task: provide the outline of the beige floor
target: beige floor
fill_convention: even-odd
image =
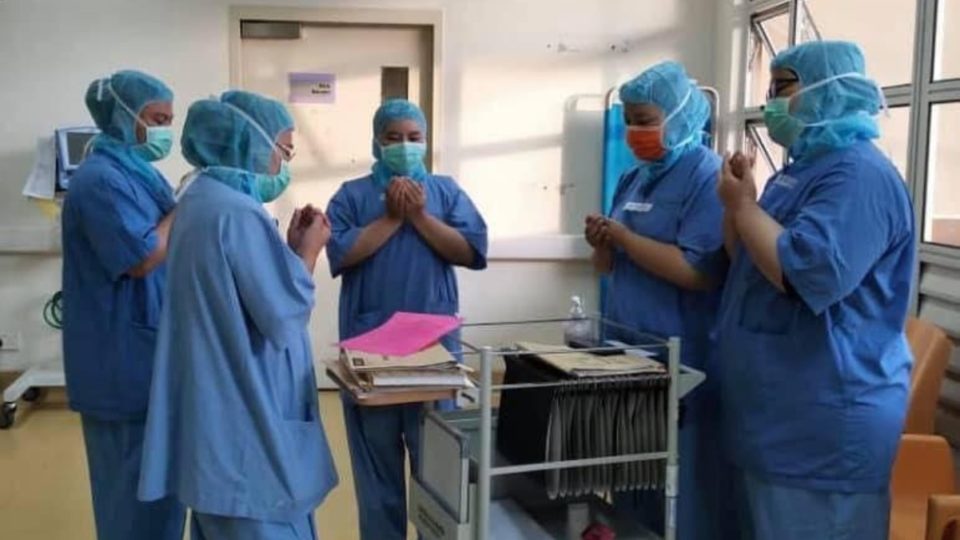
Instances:
[[[38,405],[21,404],[14,427],[0,433],[0,539],[95,540],[85,457],[78,415],[66,409],[63,392],[53,391]],[[322,540],[350,540],[358,538],[356,508],[341,408],[338,396],[331,392],[322,392],[320,397],[321,411],[341,479],[340,483],[316,514],[318,528]],[[0,375],[0,388],[4,387],[9,377]]]

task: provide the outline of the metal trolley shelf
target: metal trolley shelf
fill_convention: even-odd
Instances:
[[[579,539],[582,532],[591,522],[599,521],[616,527],[618,539],[657,539],[662,538],[629,520],[618,520],[610,504],[599,497],[579,498],[573,502],[558,500],[532,503],[537,489],[527,492],[517,501],[518,486],[523,486],[527,473],[651,461],[663,462],[665,469],[665,540],[674,540],[679,464],[678,439],[679,400],[704,380],[705,374],[680,364],[680,338],[663,339],[634,332],[595,316],[591,321],[597,336],[617,335],[618,341],[604,341],[602,346],[577,352],[608,353],[613,350],[635,351],[639,349],[658,353],[669,378],[665,451],[602,456],[597,458],[511,464],[495,452],[497,412],[493,393],[512,390],[596,384],[596,378],[568,379],[543,383],[495,384],[493,378],[494,364],[505,357],[519,354],[510,346],[519,341],[527,340],[561,344],[565,319],[549,319],[464,325],[462,344],[464,357],[468,363],[479,363],[478,397],[476,406],[455,411],[427,410],[422,423],[420,465],[411,487],[410,518],[425,540],[446,540]],[[502,344],[479,346],[471,343],[497,340]]]

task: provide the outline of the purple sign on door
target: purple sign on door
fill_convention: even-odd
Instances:
[[[289,100],[290,103],[335,103],[335,84],[336,78],[334,74],[314,73],[289,73],[289,80],[290,93]]]

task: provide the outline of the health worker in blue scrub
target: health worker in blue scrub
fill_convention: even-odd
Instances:
[[[149,503],[138,502],[136,494],[157,330],[166,280],[165,262],[169,232],[174,216],[174,198],[170,185],[152,163],[166,157],[172,148],[173,93],[163,82],[140,71],[121,71],[92,83],[85,94],[86,105],[100,133],[91,143],[90,153],[71,179],[62,214],[64,327],[63,349],[67,388],[71,408],[81,414],[98,540],[180,540],[186,511],[178,502],[168,498]]]
[[[170,235],[167,291],[158,337],[139,496],[148,501],[172,497],[192,509],[191,536],[194,540],[313,540],[317,534],[312,515],[338,480],[320,416],[308,324],[314,305],[313,269],[331,233],[325,215],[309,206],[296,211],[284,239],[262,204],[275,200],[291,182],[288,162],[293,156],[293,120],[281,103],[252,93],[233,91],[191,105],[182,136],[182,154],[199,173],[179,199],[177,221]]]
[[[722,207],[716,192],[716,181],[722,160],[702,142],[711,110],[706,97],[678,62],[665,62],[652,67],[620,88],[627,128],[627,141],[640,163],[624,174],[617,185],[610,217],[595,215],[587,217],[585,237],[594,249],[593,258],[597,270],[610,276],[605,301],[605,318],[630,330],[619,331],[610,325],[605,337],[636,343],[636,332],[663,337],[680,336],[683,363],[707,373],[706,382],[683,401],[685,412],[680,434],[680,472],[677,523],[679,539],[720,538],[722,514],[718,509],[721,493],[722,456],[716,448],[718,413],[716,371],[707,342],[719,298],[718,287],[723,278],[715,273],[715,252],[722,247]],[[663,495],[638,492],[629,503],[623,503],[631,496],[618,496],[618,507],[633,506],[636,516],[655,528],[664,529],[664,500]]]
[[[764,117],[771,138],[789,151],[790,163],[769,180],[758,203],[749,160],[739,154],[725,162],[718,190],[725,206],[725,238],[731,263],[718,318],[717,332],[727,449],[741,472],[746,495],[743,506],[752,538],[875,540],[888,538],[889,479],[906,411],[912,357],[904,333],[916,252],[914,217],[908,192],[895,167],[871,141],[880,135],[875,118],[884,100],[878,85],[865,76],[865,57],[855,44],[843,42],[812,42],[783,51],[771,62],[772,81]]]
[[[477,270],[486,268],[487,228],[478,210],[452,177],[429,174],[423,163],[426,151],[427,124],[421,109],[407,100],[390,99],[377,110],[373,120],[373,151],[376,161],[369,175],[344,183],[330,202],[327,212],[333,229],[327,252],[333,276],[342,276],[339,312],[340,339],[347,339],[382,325],[397,311],[455,315],[460,310],[455,265]],[[383,407],[363,407],[342,396],[360,520],[360,535],[363,540],[405,540],[407,529],[405,470],[405,453],[409,454],[411,469],[417,471],[419,455],[419,418],[422,408],[420,404]],[[449,351],[459,353],[460,345],[455,334],[442,340]]]

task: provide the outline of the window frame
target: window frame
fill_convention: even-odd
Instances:
[[[930,82],[941,82],[960,81],[960,71],[954,76],[946,76],[940,79],[936,79],[936,63],[938,59],[937,50],[939,43],[939,24],[940,20],[944,15],[945,7],[947,0],[937,0],[931,11],[932,20],[930,30],[934,34],[931,52],[931,59]],[[960,2],[956,7],[960,8]]]
[[[918,0],[918,33],[915,46],[915,65],[912,97],[914,109],[911,125],[909,163],[913,180],[912,186],[918,226],[920,259],[921,263],[943,264],[946,259],[952,267],[960,266],[960,246],[951,246],[924,241],[924,233],[928,211],[926,204],[928,192],[930,188],[929,173],[931,134],[934,105],[960,103],[960,79],[935,79],[935,68],[937,41],[937,20],[941,0]]]
[[[763,24],[777,17],[786,15],[790,16],[790,7],[788,3],[782,0],[774,2],[768,2],[759,9],[750,12],[748,19],[748,43],[756,36],[760,36],[762,45],[771,59],[778,53],[775,46]],[[747,95],[752,90],[753,74],[750,69],[756,48],[750,47],[745,65],[744,82]],[[794,31],[792,17],[788,21],[788,36],[787,47],[792,43]],[[745,109],[757,111],[761,109],[761,105],[742,104]],[[750,97],[744,96],[745,101],[749,101]]]
[[[883,92],[889,108],[910,106],[907,159],[905,174],[908,188],[913,198],[918,238],[918,265],[931,264],[960,270],[960,246],[943,245],[925,241],[924,232],[927,215],[926,200],[929,183],[928,166],[930,158],[930,131],[934,104],[960,103],[960,78],[935,80],[937,37],[937,19],[941,0],[915,0],[914,52],[913,67],[910,83],[883,87]],[[809,14],[805,0],[751,0],[744,8],[741,26],[749,36],[756,31],[761,37],[766,35],[760,22],[786,12],[790,14],[788,46],[793,46],[799,41],[802,18],[808,20],[815,33],[819,32],[815,20]],[[751,74],[749,62],[752,50],[746,50],[740,62],[744,62],[739,83],[743,88],[737,101],[739,106],[734,112],[736,131],[733,138],[727,140],[741,148],[750,134],[751,126],[762,120],[762,107],[750,106]],[[911,298],[911,313],[919,314],[921,299],[925,293],[919,289],[919,281],[922,268],[918,268],[917,279]],[[768,38],[763,46],[772,46]]]

